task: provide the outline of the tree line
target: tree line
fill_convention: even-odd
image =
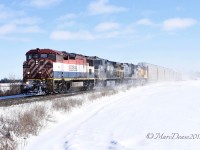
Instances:
[[[4,78],[0,80],[0,83],[13,83],[22,82],[22,80],[20,79],[12,79]]]

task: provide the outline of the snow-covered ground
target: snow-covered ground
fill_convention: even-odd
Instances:
[[[141,87],[133,88],[127,92],[120,92],[119,94],[104,98],[85,104],[80,108],[74,109],[71,113],[57,116],[58,122],[48,127],[39,134],[39,136],[30,138],[26,149],[31,150],[111,150],[161,150],[193,149],[195,150],[200,148],[200,81],[181,81],[183,82],[165,83],[159,83]]]
[[[8,83],[0,83],[0,90],[5,91],[9,90],[10,88],[10,84]]]

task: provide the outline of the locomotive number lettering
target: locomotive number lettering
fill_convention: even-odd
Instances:
[[[73,65],[69,65],[69,71],[77,71],[77,66]]]

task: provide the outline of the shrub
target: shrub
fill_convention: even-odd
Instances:
[[[9,90],[0,90],[0,96],[7,96],[14,95],[22,93],[21,86],[22,85],[18,85],[10,83],[9,82],[10,86],[9,84]]]
[[[61,98],[63,99],[58,99],[54,101],[53,100],[52,107],[53,108],[56,110],[61,110],[67,112],[72,111],[70,110],[74,107],[80,106],[84,103],[83,102],[82,100],[74,99],[69,99]]]
[[[41,121],[47,116],[47,112],[44,106],[36,106],[31,109],[24,112],[19,112],[16,116],[16,117],[11,119],[5,118],[2,117],[0,121],[3,125],[4,124],[6,123],[8,127],[7,127],[9,131],[13,131],[16,136],[21,137],[28,137],[29,134],[37,135],[38,131],[42,126],[42,122]]]
[[[2,117],[4,116],[1,116],[0,119],[0,125],[1,123],[0,130],[0,149],[3,150],[12,150],[16,149],[17,145],[16,141],[14,140],[12,136],[12,132],[9,131],[6,120]]]
[[[94,93],[88,96],[88,99],[91,101],[95,100],[102,97],[109,96],[113,95],[118,93],[118,91],[112,88],[108,88],[110,89],[105,89],[97,93]]]

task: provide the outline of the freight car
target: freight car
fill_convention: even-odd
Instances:
[[[145,76],[144,77],[147,83],[148,82],[155,82],[168,81],[181,80],[181,74],[172,70],[172,69],[167,68],[156,65],[151,64],[147,63],[139,63],[138,65],[143,68],[145,68],[142,70],[146,70],[144,72]]]
[[[171,79],[174,79],[174,72],[157,66],[144,63],[140,63],[136,65],[128,63],[121,63],[112,61],[94,56],[85,56],[80,54],[70,53],[63,51],[58,51],[50,49],[41,49],[40,48],[29,50],[26,54],[26,60],[23,64],[23,80],[25,84],[24,89],[25,92],[36,94],[62,93],[65,93],[75,88],[86,90],[94,88],[94,86],[108,86],[115,85],[123,83],[142,83],[159,81]]]

